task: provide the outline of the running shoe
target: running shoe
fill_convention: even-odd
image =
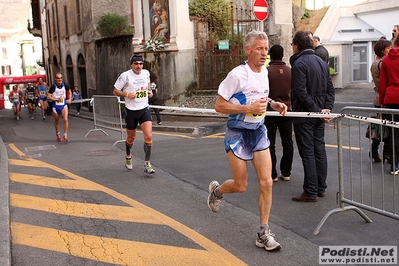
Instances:
[[[132,170],[133,167],[132,162],[132,158],[131,157],[129,158],[126,157],[126,164],[125,165],[128,170]]]
[[[69,142],[69,138],[68,138],[67,134],[64,134],[63,139],[67,142]]]
[[[60,133],[61,132],[58,132],[56,133],[57,141],[61,142],[62,140]]]
[[[155,171],[152,166],[150,162],[145,162],[144,169],[144,173],[151,174],[155,173]]]
[[[209,189],[209,193],[207,201],[208,207],[214,212],[218,212],[220,205],[221,199],[224,197],[218,197],[214,194],[214,190],[218,188],[220,186],[218,182],[217,181],[213,181],[209,184],[208,191]]]
[[[397,166],[395,166],[394,170],[392,166],[391,165],[391,170],[390,171],[391,175],[398,175],[399,173],[399,167]]]
[[[270,230],[265,231],[261,236],[258,232],[258,235],[255,244],[257,247],[264,248],[268,251],[273,251],[281,249],[281,245],[276,241],[275,242],[274,236],[275,236]]]
[[[44,115],[42,119],[44,122],[46,119],[46,117]]]
[[[17,116],[16,118],[18,122],[20,120],[21,119]]]

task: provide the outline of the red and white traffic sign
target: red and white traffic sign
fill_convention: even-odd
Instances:
[[[254,15],[259,21],[263,21],[267,18],[268,14],[268,5],[266,1],[267,0],[255,0],[253,4],[253,11]]]

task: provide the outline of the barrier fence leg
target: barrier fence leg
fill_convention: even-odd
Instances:
[[[91,132],[96,131],[101,131],[106,135],[108,136],[108,132],[107,134],[103,129],[93,129],[89,130],[89,131],[85,136],[84,138],[86,138]]]
[[[318,235],[318,232],[319,234],[321,228],[328,218],[331,215],[335,213],[342,212],[350,210],[354,210],[355,211],[367,222],[371,223],[372,221],[367,215],[358,208],[354,206],[344,206],[346,207],[342,207],[331,210],[324,216],[318,225],[313,232],[313,235]]]

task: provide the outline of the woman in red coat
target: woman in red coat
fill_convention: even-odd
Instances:
[[[394,40],[392,44],[393,48],[389,52],[384,58],[381,65],[380,80],[379,88],[380,104],[386,108],[393,109],[399,109],[399,34]],[[392,150],[392,142],[390,146],[391,148],[390,154],[391,162],[391,174],[399,174],[398,160],[399,158],[399,129],[395,127],[394,131],[394,135],[391,137],[395,140],[394,143],[394,150]],[[399,121],[399,115],[394,115],[394,121]]]

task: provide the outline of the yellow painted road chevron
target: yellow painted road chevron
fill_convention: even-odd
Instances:
[[[11,165],[47,168],[62,174],[64,178],[58,178],[15,173],[10,173],[10,179],[15,182],[73,190],[90,190],[103,192],[123,202],[129,206],[115,206],[111,205],[75,202],[11,193],[10,202],[12,207],[36,210],[62,215],[84,218],[92,218],[110,220],[115,220],[133,223],[142,223],[168,226],[198,244],[201,248],[189,248],[148,243],[92,235],[88,235],[35,225],[13,222],[11,223],[12,243],[37,248],[69,254],[78,257],[106,263],[121,265],[158,265],[161,261],[163,265],[246,265],[245,263],[221,247],[190,228],[167,216],[149,207],[122,194],[53,165],[35,159],[29,158],[14,145],[9,143],[10,148],[20,156],[21,160],[9,159]]]

